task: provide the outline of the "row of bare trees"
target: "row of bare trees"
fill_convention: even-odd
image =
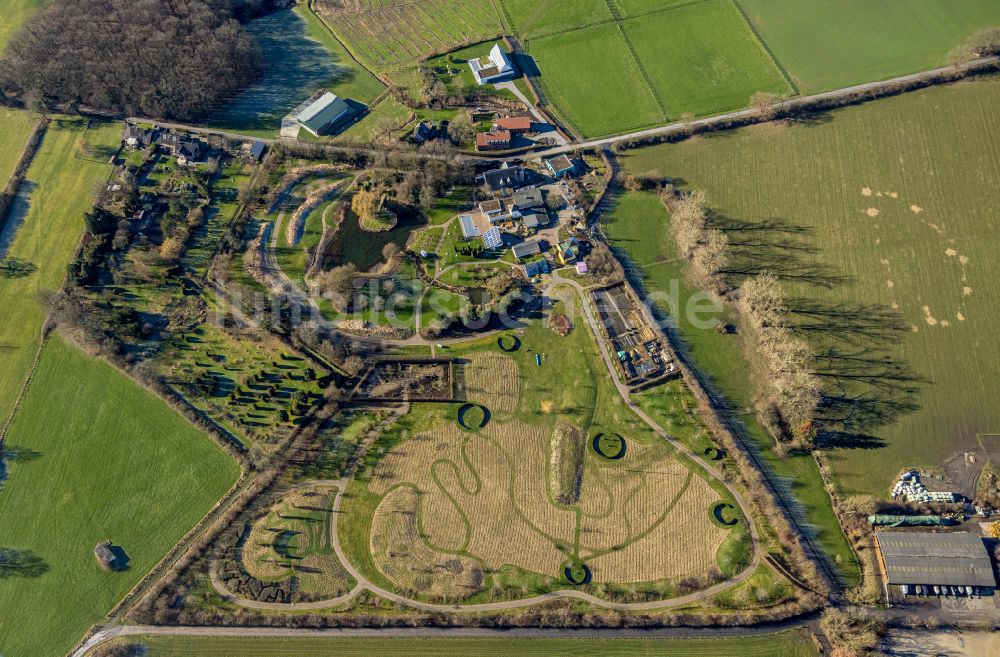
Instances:
[[[725,232],[712,226],[706,204],[706,194],[702,191],[679,193],[668,187],[661,195],[671,212],[673,234],[680,256],[688,262],[690,273],[696,285],[731,301],[739,313],[743,331],[747,336],[748,351],[761,383],[760,405],[764,422],[778,438],[791,438],[793,446],[808,446],[816,435],[812,421],[820,400],[821,385],[813,369],[813,355],[807,342],[795,334],[788,324],[788,312],[783,288],[775,274],[763,272],[747,279],[737,288],[733,288],[724,276],[731,261],[730,242]]]
[[[807,342],[793,333],[787,322],[788,315],[784,291],[778,278],[773,273],[763,272],[745,280],[738,290],[736,298],[752,362],[756,365],[764,390],[762,399],[771,418],[772,431],[779,435],[791,435],[794,446],[808,447],[815,436],[813,417],[820,402],[821,386],[813,366],[813,354]]]

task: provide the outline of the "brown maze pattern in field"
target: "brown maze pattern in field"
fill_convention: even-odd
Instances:
[[[414,487],[420,496],[419,526],[423,547],[457,551],[479,560],[489,570],[509,564],[536,573],[557,576],[562,563],[576,554],[592,565],[596,581],[620,583],[647,582],[703,574],[716,565],[715,553],[730,531],[712,524],[708,510],[719,497],[706,481],[679,462],[666,444],[631,441],[629,453],[619,462],[600,461],[588,448],[580,503],[568,508],[554,503],[549,482],[548,429],[516,421],[492,422],[476,435],[445,424],[398,445],[380,462],[370,489],[381,496],[403,483]]]

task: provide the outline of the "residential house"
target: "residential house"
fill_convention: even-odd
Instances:
[[[544,207],[544,200],[542,190],[535,188],[529,188],[516,191],[513,195],[512,200],[512,205],[523,213],[527,211]]]
[[[496,43],[486,57],[471,59],[468,63],[477,82],[481,85],[500,81],[514,74],[515,69],[507,53]]]
[[[202,159],[208,151],[208,146],[199,140],[188,135],[173,133],[165,133],[160,135],[158,143],[162,148],[178,158],[178,161],[182,164],[189,162],[196,162]]]
[[[504,213],[502,202],[495,199],[489,199],[491,200],[484,201],[479,204],[480,211],[492,220],[501,217]]]
[[[575,166],[569,157],[565,155],[558,156],[545,160],[545,165],[554,177],[558,178],[574,174]]]
[[[156,142],[158,135],[157,131],[153,129],[145,129],[131,124],[127,124],[124,133],[124,138],[125,144],[131,148],[146,148]]]
[[[325,92],[318,98],[297,113],[294,117],[301,127],[316,136],[331,134],[345,125],[355,117],[357,112],[349,101],[330,92]]]
[[[505,150],[510,148],[512,144],[512,135],[510,131],[502,130],[498,131],[482,133],[477,133],[476,138],[476,147],[478,151],[482,151]]]
[[[548,261],[543,258],[524,263],[522,269],[526,277],[531,278],[548,272],[549,270]]]
[[[530,256],[541,253],[541,248],[539,242],[533,240],[531,241],[527,241],[514,245],[512,249],[512,253],[517,260],[522,260]]]

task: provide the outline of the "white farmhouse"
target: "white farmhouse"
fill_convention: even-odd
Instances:
[[[469,60],[469,65],[479,85],[500,81],[514,73],[514,68],[508,56],[497,42],[493,47],[488,56]]]

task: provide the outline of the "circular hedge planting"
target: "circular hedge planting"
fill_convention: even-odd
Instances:
[[[509,353],[518,351],[521,346],[521,340],[516,336],[508,334],[499,337],[497,340],[498,347],[501,351]]]
[[[564,566],[563,573],[564,577],[570,584],[577,585],[581,585],[590,583],[592,579],[592,574],[590,569],[585,563],[578,561],[573,561],[568,563]]]
[[[625,440],[621,435],[613,433],[599,433],[593,437],[592,446],[593,450],[601,457],[610,460],[618,460],[624,457],[627,450],[627,444]]]
[[[725,455],[725,451],[719,448],[714,446],[706,447],[703,453],[709,460],[713,461],[717,461],[722,459]]]
[[[459,408],[457,415],[457,419],[460,426],[469,430],[477,430],[486,426],[490,418],[490,414],[487,408],[478,404],[470,403],[466,403]]]
[[[728,517],[726,512],[735,510],[735,507],[731,504],[724,502],[719,502],[713,506],[711,513],[712,519],[715,524],[725,527],[731,527],[736,525],[739,523],[739,519],[734,517]]]

